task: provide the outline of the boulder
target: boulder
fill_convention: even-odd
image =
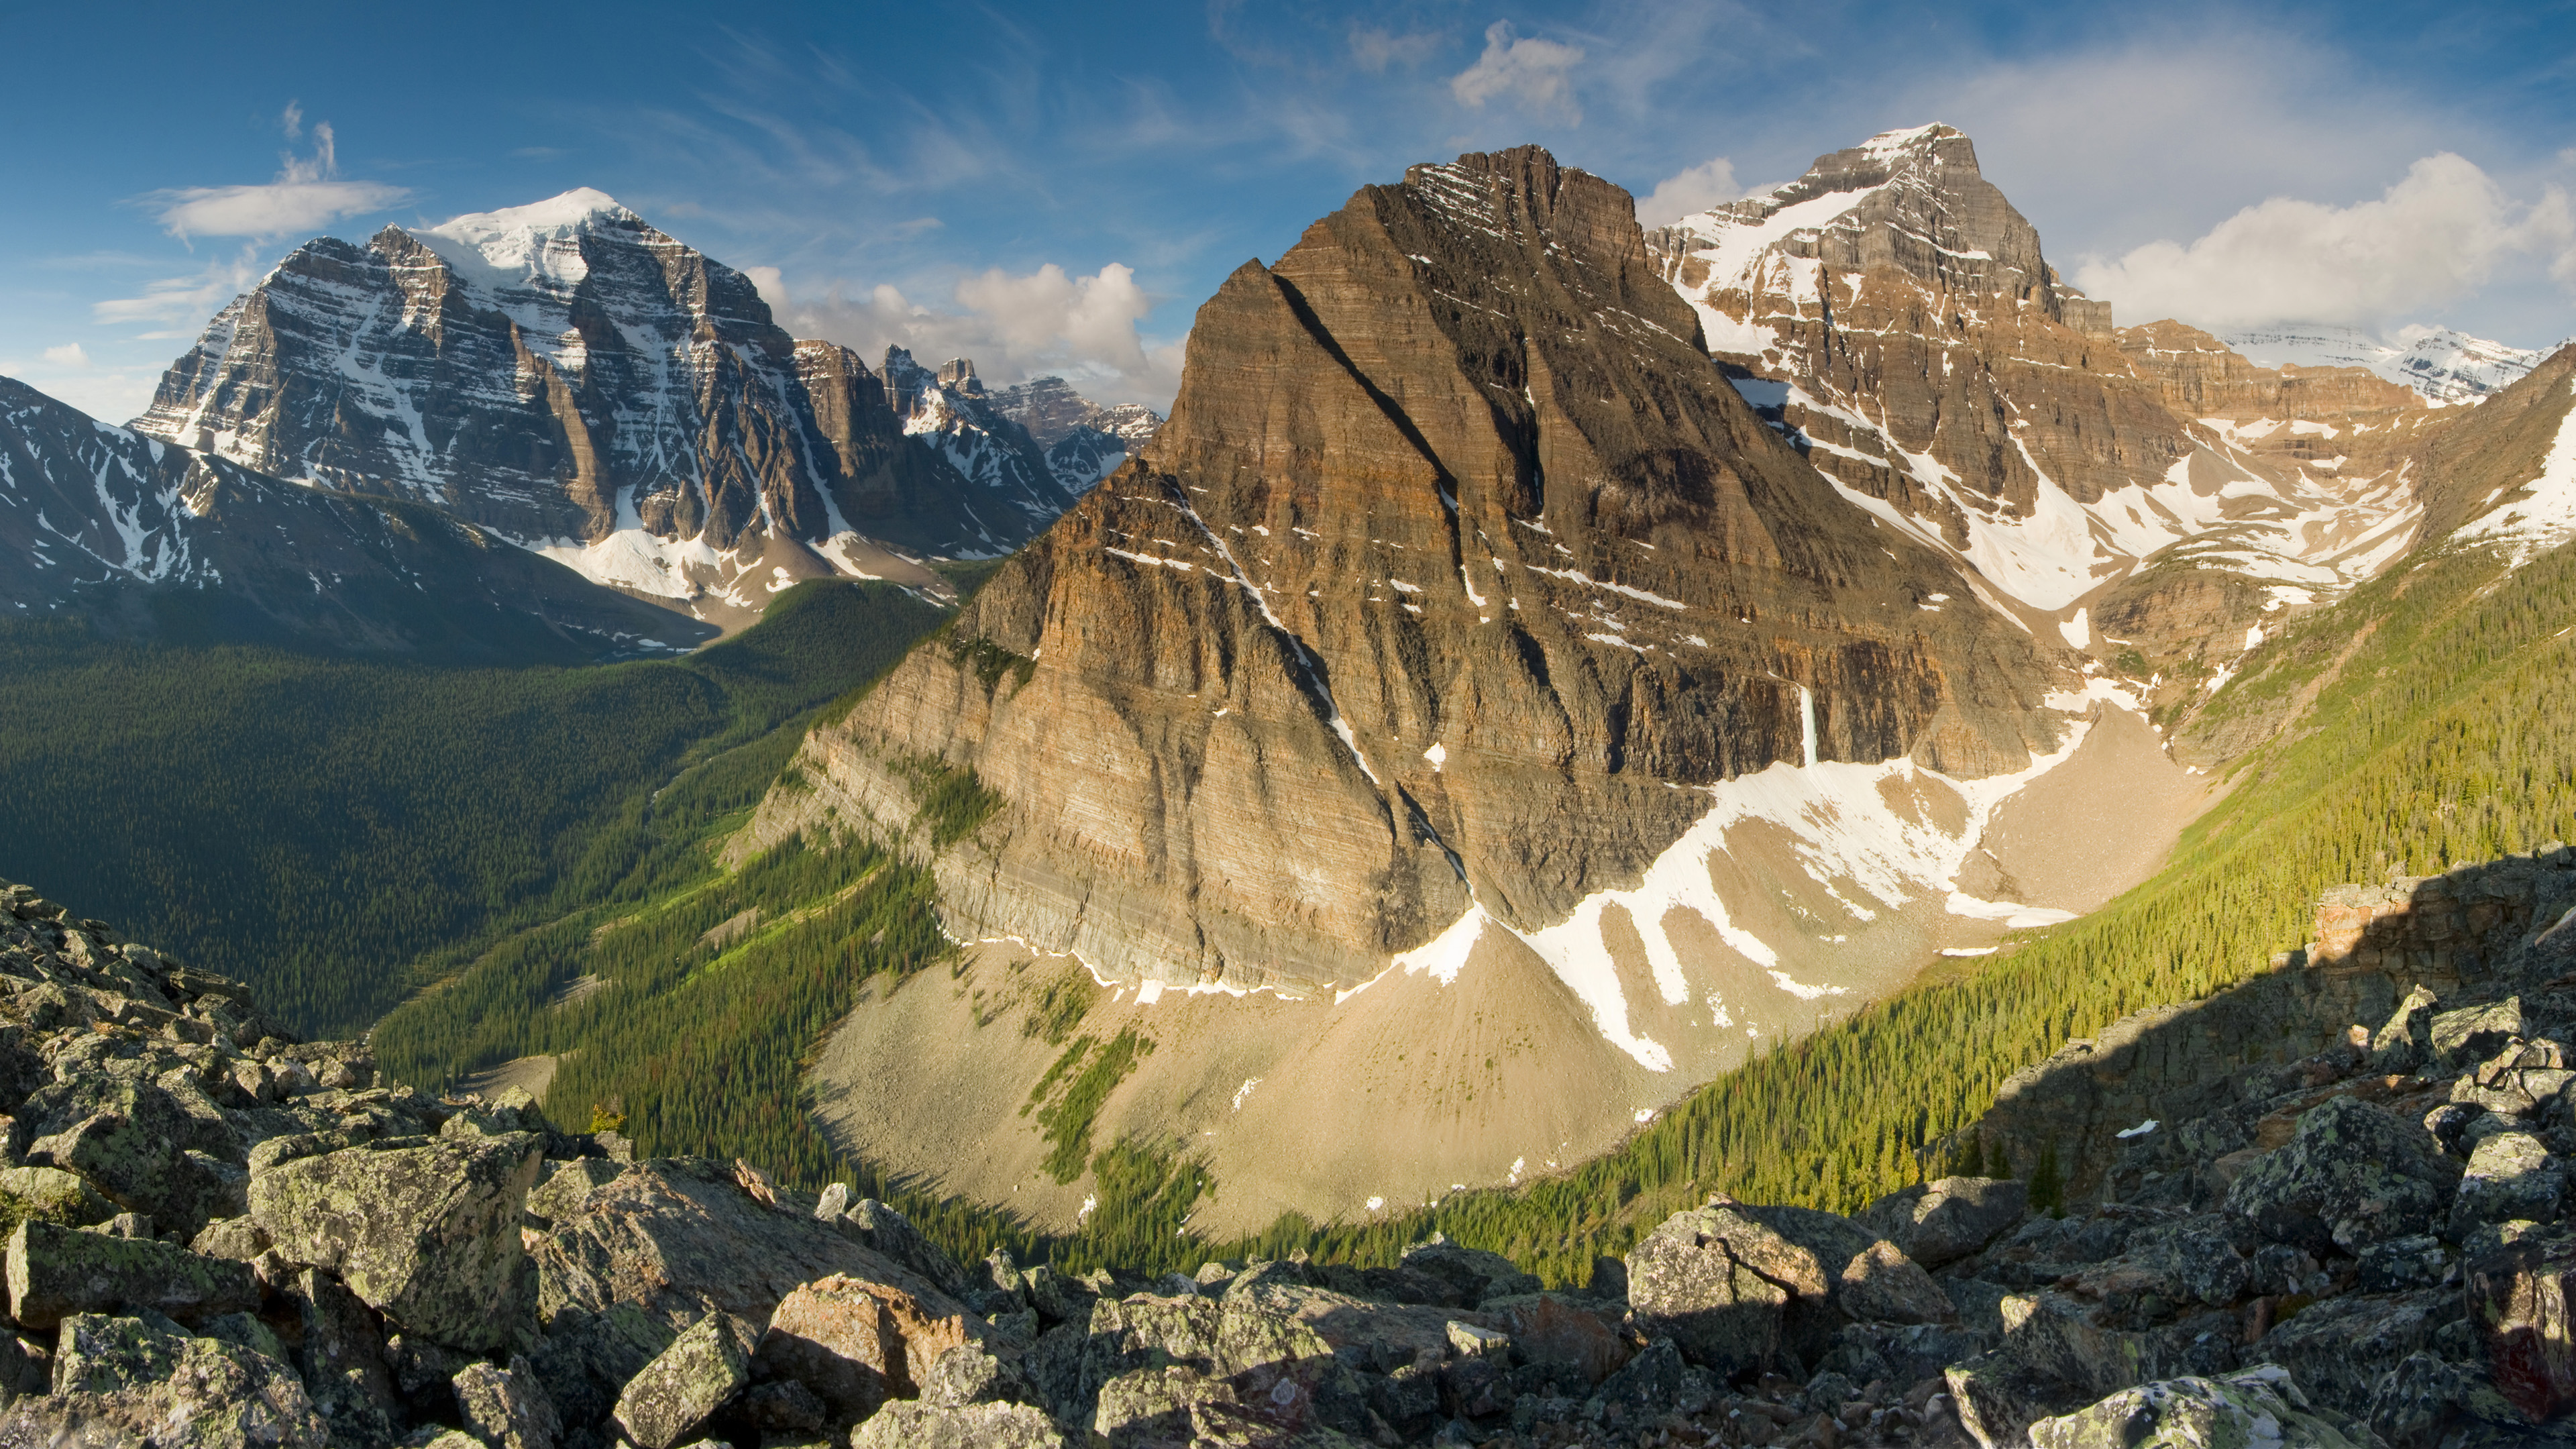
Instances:
[[[1623,1366],[1634,1351],[1621,1326],[1619,1312],[1600,1308],[1595,1302],[1547,1292],[1490,1302],[1487,1311],[1500,1318],[1515,1350],[1529,1364],[1576,1373],[1585,1385],[1596,1385]]]
[[[19,1220],[35,1219],[75,1226],[91,1225],[107,1221],[120,1211],[119,1205],[96,1191],[87,1181],[75,1173],[52,1167],[13,1167],[0,1169],[0,1203],[7,1203]]]
[[[2563,1232],[2534,1232],[2473,1258],[2466,1266],[2466,1299],[2469,1316],[2493,1367],[2493,1386],[2516,1410],[2537,1422],[2576,1404],[2576,1341],[2570,1341],[2576,1319],[2576,1237]]]
[[[1601,1405],[1605,1422],[1630,1426],[1649,1425],[1667,1413],[1695,1415],[1705,1410],[1719,1386],[1707,1370],[1687,1362],[1672,1339],[1657,1337],[1596,1389],[1594,1397]]]
[[[789,1213],[758,1203],[743,1190],[730,1164],[700,1159],[660,1159],[632,1164],[607,1183],[589,1188],[529,1249],[538,1269],[540,1314],[549,1322],[567,1305],[598,1313],[617,1303],[631,1304],[662,1319],[674,1332],[716,1310],[761,1323],[799,1286],[839,1274],[903,1290],[935,1317],[964,1314],[967,1308],[917,1273],[804,1213]]]
[[[1892,1242],[1910,1258],[1929,1270],[1977,1253],[2028,1218],[2027,1184],[2019,1181],[1972,1177],[1946,1177],[1883,1196],[1855,1215],[1854,1221],[1866,1230]]]
[[[1674,1213],[1626,1256],[1632,1313],[1638,1330],[1650,1336],[1669,1336],[1685,1357],[1726,1379],[1779,1362],[1784,1351],[1788,1310],[1795,1300],[1822,1305],[1828,1292],[1828,1277],[1815,1254],[1729,1207],[1714,1206]]]
[[[1210,1405],[1236,1406],[1236,1391],[1226,1379],[1180,1363],[1156,1367],[1141,1367],[1114,1376],[1099,1386],[1090,1427],[1096,1444],[1105,1444],[1110,1449],[1160,1449],[1164,1445],[1191,1445],[1197,1436],[1194,1410]]]
[[[2120,1256],[2075,1276],[2074,1291],[2109,1303],[2177,1306],[2193,1302],[2210,1306],[2230,1305],[2246,1291],[2254,1276],[2248,1258],[2238,1250],[2229,1221],[2214,1215],[2143,1228],[2131,1234]]]
[[[342,1442],[364,1442],[392,1436],[397,1403],[391,1371],[385,1361],[381,1329],[374,1315],[346,1286],[319,1270],[308,1268],[293,1273],[280,1287],[294,1306],[301,1338],[293,1359],[316,1406]]]
[[[982,1340],[982,1328],[961,1310],[940,1315],[900,1288],[837,1274],[796,1288],[777,1306],[755,1352],[763,1377],[801,1381],[824,1402],[838,1424],[862,1421],[887,1399],[916,1397],[920,1391],[917,1378],[950,1349]]]
[[[2393,1449],[2435,1449],[2453,1425],[2464,1420],[2489,1426],[2509,1441],[2513,1431],[2528,1429],[2527,1421],[2504,1400],[2481,1371],[2447,1361],[2430,1352],[2418,1351],[2405,1357],[2375,1381],[2365,1421]]]
[[[710,1314],[682,1333],[626,1385],[613,1410],[613,1422],[638,1449],[668,1449],[682,1442],[747,1385],[756,1335],[751,1326],[730,1314]]]
[[[744,1412],[765,1434],[817,1436],[830,1425],[829,1409],[810,1389],[792,1379],[755,1384],[744,1397]]]
[[[2567,1184],[2563,1165],[2535,1135],[2509,1130],[2485,1138],[2474,1147],[2452,1203],[2448,1221],[2449,1234],[2455,1241],[2467,1237],[2480,1224],[2518,1220],[2555,1221]]]
[[[850,1449],[1073,1449],[1072,1442],[1043,1410],[1016,1403],[979,1403],[957,1406],[899,1402],[888,1405],[852,1432]]]
[[[501,1348],[519,1334],[530,1270],[521,1235],[521,1207],[540,1165],[541,1142],[527,1133],[348,1149],[296,1160],[255,1175],[250,1188],[250,1209],[284,1260],[331,1271],[364,1301],[413,1333],[465,1349]]]
[[[330,1449],[330,1433],[291,1368],[268,1355],[216,1338],[194,1337],[161,1315],[122,1317],[82,1314],[63,1319],[56,1347],[53,1393],[17,1399],[0,1418],[0,1444],[11,1448],[62,1445],[262,1446],[266,1449]]]
[[[629,1304],[618,1304],[598,1313],[567,1307],[546,1326],[546,1338],[530,1355],[533,1369],[566,1425],[595,1425],[607,1422],[623,1386],[670,1345],[677,1335],[659,1318]]]
[[[1431,1240],[1404,1249],[1400,1266],[1445,1280],[1456,1289],[1463,1306],[1475,1307],[1485,1300],[1536,1292],[1544,1285],[1501,1254],[1457,1245],[1436,1234]]]
[[[2430,1343],[2437,1328],[2460,1317],[2459,1297],[2453,1292],[2423,1291],[2383,1295],[2346,1294],[2313,1302],[2274,1326],[2245,1353],[2248,1358],[2280,1365],[2292,1374],[2312,1401],[2346,1415],[2365,1415],[2377,1381],[2387,1368]]]
[[[954,1346],[939,1354],[921,1377],[921,1400],[931,1405],[951,1408],[990,1402],[1037,1402],[1036,1389],[1015,1364],[988,1352],[977,1344]]]
[[[1810,1208],[1737,1206],[1734,1211],[1774,1231],[1815,1257],[1826,1277],[1825,1306],[1849,1321],[1905,1323],[1954,1321],[1955,1308],[1931,1277],[1893,1244],[1839,1215]],[[1800,1343],[1802,1354],[1819,1351],[1814,1343]],[[1835,1323],[1820,1324],[1820,1334],[1830,1334]]]
[[[259,1306],[258,1280],[246,1263],[201,1256],[187,1249],[146,1238],[127,1238],[30,1221],[21,1223],[8,1239],[6,1265],[11,1315],[22,1328],[49,1329],[70,1315],[142,1307],[193,1320]]]
[[[2430,1048],[2432,1014],[2438,999],[2433,992],[2419,984],[2414,986],[2370,1042],[2372,1070],[2384,1073],[2407,1073],[2422,1065]]]
[[[2310,1407],[2286,1371],[2267,1365],[2215,1378],[2185,1377],[2125,1389],[2072,1414],[2035,1421],[2027,1429],[2033,1449],[2207,1449],[2211,1446],[2277,1444],[2284,1449],[2371,1449],[2371,1436],[2340,1416],[2320,1413]]]
[[[2437,1014],[2431,1018],[2426,1060],[2445,1071],[2458,1071],[2493,1054],[2524,1031],[2520,998],[2510,996],[2501,1001],[2476,1005]]]
[[[948,1254],[931,1241],[899,1211],[873,1198],[860,1198],[832,1222],[835,1227],[858,1242],[915,1272],[942,1292],[956,1297],[966,1291],[968,1275]]]
[[[2336,1097],[2302,1114],[2290,1141],[2250,1162],[2228,1191],[2226,1209],[2250,1220],[2265,1237],[2318,1252],[2329,1246],[2355,1253],[2375,1242],[2423,1232],[2447,1213],[2460,1165],[2437,1152],[2424,1130],[2384,1109],[2347,1097]]]
[[[484,1363],[470,1365],[452,1377],[452,1390],[465,1424],[491,1449],[554,1449],[562,1430],[556,1410],[525,1359],[519,1358],[506,1370]]]

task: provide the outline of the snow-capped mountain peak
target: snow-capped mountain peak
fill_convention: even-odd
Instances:
[[[2474,403],[2526,375],[2555,349],[2523,350],[2449,329],[2410,324],[2385,342],[2358,328],[2326,323],[2286,323],[2223,334],[2222,341],[2251,360],[2266,367],[2363,367],[2388,380],[2408,386],[2436,403]]]
[[[534,285],[568,289],[579,284],[588,274],[589,264],[580,245],[581,236],[608,226],[649,236],[658,236],[640,217],[603,192],[583,186],[532,204],[458,216],[442,224],[411,233],[418,241],[460,271],[491,286]]]

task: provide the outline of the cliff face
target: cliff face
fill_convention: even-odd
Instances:
[[[1915,759],[1961,776],[2019,768],[2063,730],[2040,699],[2063,673],[2026,631],[1972,603],[1948,559],[1852,507],[1749,408],[1706,356],[1694,317],[1652,267],[1625,192],[1529,148],[1415,169],[1315,224],[1274,268],[1247,263],[1200,312],[1174,414],[1142,452],[1011,563],[968,604],[950,639],[918,651],[843,721],[808,740],[800,786],[775,793],[742,843],[746,849],[831,815],[894,835],[969,770],[997,804],[983,829],[937,852],[944,903],[962,933],[1019,935],[1131,980],[1315,988],[1361,982],[1476,907],[1532,930],[1637,873],[1709,807],[1701,786],[1783,761]]]
[[[604,588],[428,506],[300,487],[100,423],[15,381],[0,377],[0,610],[17,619],[81,616],[112,632],[278,642],[482,661],[575,660],[621,649],[703,643],[714,630]]]
[[[2108,306],[2059,283],[2031,226],[1980,173],[1969,138],[1941,125],[1889,133],[1822,158],[1794,185],[1684,220],[1649,236],[1656,265],[1701,316],[1714,354],[1744,370],[1747,389],[1843,488],[1877,503],[1882,516],[1962,558],[1997,594],[2081,638],[2101,599],[2163,550],[2223,534],[2226,551],[2205,551],[2195,564],[2318,595],[2367,577],[2412,539],[2414,500],[2395,469],[2399,453],[2437,416],[2418,395],[2357,368],[2259,369],[2195,330],[2168,323],[2114,330]]]
[[[902,575],[910,568],[879,545],[929,553],[996,553],[1018,545],[1055,515],[995,504],[930,450],[908,440],[878,376],[844,347],[790,338],[745,276],[671,239],[598,192],[579,191],[528,207],[464,217],[417,233],[389,226],[362,247],[325,237],[306,244],[212,322],[195,348],[171,367],[136,431],[297,482],[434,503],[611,584],[705,616],[756,612],[777,573]]]

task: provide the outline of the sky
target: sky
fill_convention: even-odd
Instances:
[[[996,384],[1056,372],[1096,399],[1169,405],[1194,311],[1247,258],[1271,261],[1363,184],[1399,181],[1406,165],[1532,141],[1635,192],[1648,225],[1794,179],[1814,157],[1889,129],[1943,120],[1974,137],[1983,171],[2038,228],[2052,263],[2131,322],[2171,315],[2218,330],[2300,319],[2381,334],[2440,324],[2527,348],[2576,336],[2576,0],[2494,6],[1701,3],[1185,3],[1127,6],[494,4],[388,7],[144,3],[40,6],[0,0],[9,56],[0,103],[0,369],[112,422],[132,417],[209,317],[301,242],[324,233],[352,239],[593,186],[757,282],[791,332],[934,359],[966,354]]]

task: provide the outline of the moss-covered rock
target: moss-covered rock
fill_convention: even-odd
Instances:
[[[687,1329],[627,1384],[616,1405],[613,1421],[639,1449],[670,1449],[702,1425],[746,1386],[758,1331],[734,1315],[715,1312]]]
[[[248,1264],[206,1257],[177,1246],[145,1238],[123,1238],[31,1220],[20,1224],[7,1241],[6,1268],[12,1317],[23,1327],[48,1328],[75,1314],[144,1307],[195,1320],[259,1306],[259,1285]]]

